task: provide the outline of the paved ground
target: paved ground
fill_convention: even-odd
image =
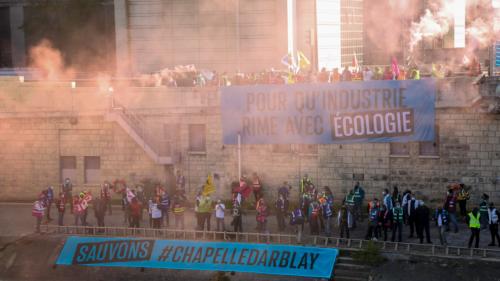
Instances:
[[[8,237],[18,237],[33,233],[35,220],[31,215],[31,204],[4,203],[0,203],[0,236],[4,237],[4,241]],[[459,233],[447,232],[449,245],[460,246],[466,247],[470,232],[466,225],[462,222],[459,226]],[[123,212],[119,206],[114,206],[112,215],[105,218],[105,222],[107,226],[125,226]],[[243,230],[249,232],[255,232],[256,224],[255,215],[249,213],[244,216],[243,221]],[[358,223],[358,228],[351,231],[351,238],[364,238],[367,224],[366,221]],[[196,224],[193,211],[187,211],[185,225],[187,229],[194,229]],[[480,247],[487,247],[490,242],[490,235],[488,230],[481,231]],[[268,222],[268,228],[273,233],[277,233],[277,225],[275,216],[270,216]],[[434,244],[439,244],[438,231],[434,225],[431,225],[431,238]],[[403,242],[411,242],[416,243],[419,241],[415,238],[411,239],[407,238],[409,234],[409,227],[403,227]],[[65,225],[71,225],[75,222],[72,214],[66,213],[64,221]],[[92,209],[89,213],[87,221],[93,225],[97,225]],[[50,224],[56,224],[57,216],[56,210],[53,208],[51,214],[54,219]],[[232,216],[227,216],[225,221],[226,229],[231,229],[230,222]],[[147,215],[140,226],[148,225]],[[211,220],[212,229],[215,229],[215,219],[213,216]],[[334,231],[334,236],[338,236],[338,229],[335,224]],[[307,224],[305,227],[305,234],[309,234],[309,229]],[[173,227],[173,216],[171,215],[170,227]],[[288,226],[286,232],[293,233],[291,228]]]

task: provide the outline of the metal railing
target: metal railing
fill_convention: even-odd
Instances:
[[[119,115],[130,127],[158,157],[168,156],[172,156],[172,143],[161,142],[160,136],[156,136],[151,132],[145,119],[141,115],[134,112],[128,109],[124,106],[113,101],[114,106],[111,109],[112,112]],[[167,149],[162,148],[162,145],[166,145],[171,146]],[[168,155],[165,154],[168,153]]]
[[[334,247],[343,250],[361,250],[366,248],[371,244],[376,245],[382,252],[403,254],[410,255],[417,255],[454,258],[463,258],[486,259],[500,262],[500,250],[483,248],[469,248],[428,244],[405,243],[399,242],[376,241],[319,236],[310,236],[306,235],[302,237],[301,241],[297,241],[297,235],[274,233],[231,232],[167,229],[112,227],[72,226],[42,225],[42,230],[50,234],[90,236],[125,237],[140,237],[160,239],[186,240],[226,241],[252,243],[266,243],[296,245],[307,245],[321,247]]]

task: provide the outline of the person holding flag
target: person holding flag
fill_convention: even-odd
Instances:
[[[398,64],[398,62],[395,56],[393,56],[391,60],[391,64],[392,76],[393,74],[392,80],[398,80],[400,74],[400,70]]]
[[[200,230],[204,230],[206,224],[206,230],[210,232],[210,222],[211,214],[213,209],[212,204],[212,200],[210,195],[216,191],[215,185],[213,183],[212,175],[209,174],[205,183],[202,189],[201,195],[199,199],[198,210],[198,214],[200,217],[199,226]]]

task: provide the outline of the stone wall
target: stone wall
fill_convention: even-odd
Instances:
[[[0,151],[0,197],[4,200],[32,200],[39,190],[49,184],[58,185],[60,180],[59,163],[60,156],[77,156],[77,189],[96,188],[96,184],[84,184],[83,156],[101,156],[101,181],[123,178],[129,182],[137,182],[145,178],[155,178],[166,182],[172,168],[182,170],[187,179],[187,188],[192,197],[201,186],[209,173],[216,174],[217,197],[229,198],[229,184],[238,178],[238,153],[236,145],[223,145],[217,90],[149,88],[116,88],[116,100],[145,117],[151,128],[161,139],[163,124],[177,124],[178,131],[174,132],[179,160],[173,165],[157,165],[121,126],[104,118],[109,97],[92,88],[77,88],[72,97],[65,88],[57,88],[42,83],[24,84],[0,81]],[[409,143],[409,155],[391,155],[391,143],[375,143],[332,145],[318,145],[316,150],[303,151],[300,145],[277,147],[270,145],[242,145],[242,173],[249,176],[255,171],[260,175],[265,187],[266,197],[274,197],[280,184],[286,180],[294,187],[292,196],[296,197],[300,178],[306,172],[318,186],[330,185],[338,201],[359,180],[367,191],[369,197],[380,197],[383,189],[397,185],[402,189],[409,188],[417,192],[418,196],[427,200],[442,198],[449,182],[462,181],[473,188],[473,199],[477,200],[481,193],[486,192],[495,200],[500,197],[497,182],[500,178],[500,115],[480,113],[473,107],[457,106],[455,100],[450,108],[441,103],[437,108],[438,142],[439,155],[431,156],[419,156],[419,143]],[[189,124],[205,124],[206,151],[191,152],[189,148]],[[75,111],[68,111],[67,106],[71,104],[71,98],[75,103]]]
[[[4,118],[0,119],[0,158],[2,165],[0,172],[0,197],[4,200],[25,200],[35,198],[38,192],[49,185],[55,186],[57,192],[59,188],[60,178],[59,166],[60,156],[76,156],[77,162],[77,177],[74,183],[77,190],[89,189],[97,191],[98,183],[84,184],[84,177],[83,160],[85,156],[100,156],[101,164],[101,178],[112,181],[117,178],[122,178],[128,181],[145,177],[156,178],[161,178],[163,169],[157,166],[131,138],[116,124],[105,122],[102,116],[78,117],[78,123],[73,125],[67,117]]]

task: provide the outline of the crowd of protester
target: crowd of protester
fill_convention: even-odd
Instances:
[[[239,181],[232,184],[232,194],[230,202],[214,201],[211,196],[215,190],[210,177],[191,202],[187,197],[185,189],[185,177],[177,171],[175,187],[169,190],[160,184],[155,185],[153,193],[147,196],[142,186],[130,187],[123,181],[103,182],[98,196],[93,196],[91,192],[85,191],[73,195],[73,185],[69,179],[65,180],[56,198],[53,187],[49,187],[41,192],[38,199],[33,205],[32,214],[36,219],[36,231],[39,232],[45,215],[46,223],[52,221],[51,208],[54,204],[58,214],[57,224],[63,226],[65,214],[69,211],[74,217],[74,225],[88,226],[88,213],[92,208],[98,226],[105,227],[105,217],[112,214],[111,201],[112,193],[120,194],[123,214],[123,223],[132,228],[144,227],[157,229],[171,227],[170,218],[173,214],[175,229],[182,229],[186,227],[184,220],[187,208],[194,207],[197,230],[211,230],[211,217],[215,215],[216,231],[226,231],[243,232],[243,215],[250,205],[255,209],[256,230],[261,233],[270,233],[267,224],[271,213],[275,215],[279,233],[292,229],[300,242],[307,224],[309,235],[318,235],[333,236],[335,230],[340,238],[349,238],[352,230],[358,227],[367,219],[365,239],[399,242],[403,242],[402,232],[403,228],[409,228],[409,239],[416,235],[420,243],[431,243],[431,222],[434,223],[441,245],[448,245],[448,232],[459,232],[459,221],[466,222],[471,232],[468,247],[479,246],[480,230],[489,228],[491,236],[490,246],[500,245],[498,230],[499,216],[494,204],[490,202],[487,194],[483,194],[481,203],[468,212],[467,203],[470,199],[469,188],[462,184],[450,184],[442,204],[433,211],[409,189],[401,193],[396,185],[391,192],[386,188],[379,199],[375,197],[365,203],[366,198],[364,189],[358,181],[345,196],[336,201],[340,204],[334,207],[334,195],[328,186],[317,188],[307,174],[301,179],[298,189],[299,201],[290,203],[290,194],[293,188],[286,181],[278,188],[272,203],[264,198],[263,186],[259,177],[255,172],[250,178],[243,176]],[[225,214],[230,212],[232,229],[226,228]],[[248,203],[244,209],[244,202]]]
[[[295,71],[288,69],[277,70],[273,68],[259,72],[245,73],[239,71],[235,73],[224,72],[220,73],[214,70],[197,70],[195,66],[191,65],[177,67],[172,70],[167,69],[154,73],[141,75],[139,81],[141,86],[193,87],[216,87],[236,85],[275,84],[314,83],[336,83],[344,81],[396,80],[420,80],[422,68],[427,73],[424,75],[440,79],[445,78],[454,74],[452,69],[441,64],[432,64],[430,68],[427,66],[419,66],[413,62],[407,66],[400,66],[393,57],[391,65],[381,66],[358,66],[357,63],[353,66],[347,65],[341,68],[336,68],[330,69],[323,68],[319,71],[312,71],[308,68]],[[461,71],[465,71],[469,76],[475,76],[481,73],[481,66],[477,60],[474,59],[463,65]]]

